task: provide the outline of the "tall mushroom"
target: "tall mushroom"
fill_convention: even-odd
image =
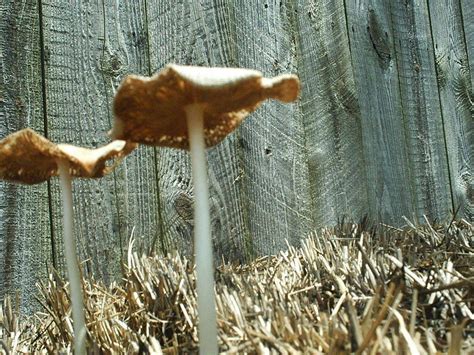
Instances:
[[[115,122],[110,134],[112,138],[150,145],[185,149],[190,150],[195,199],[194,209],[195,217],[194,243],[196,260],[200,354],[214,354],[218,352],[214,291],[212,247],[210,229],[209,204],[205,149],[219,143],[227,135],[237,128],[244,118],[258,107],[263,100],[271,98],[286,102],[295,101],[299,91],[299,81],[295,75],[283,75],[273,78],[264,78],[260,72],[254,70],[230,68],[214,68],[172,65],[167,66],[159,73],[150,78],[131,75],[126,77],[117,91],[114,102]]]
[[[97,149],[88,149],[65,144],[55,144],[28,128],[14,133],[0,141],[0,179],[25,184],[34,184],[43,182],[55,175],[59,175],[62,193],[63,208],[64,242],[66,264],[70,287],[74,333],[74,353],[79,354],[85,354],[85,349],[86,332],[80,271],[77,263],[76,244],[73,232],[73,217],[71,177],[81,177],[94,178],[101,177],[113,170],[113,166],[106,166],[107,160],[114,158],[123,158],[135,148],[135,144],[128,143],[124,141],[114,141],[107,145]]]

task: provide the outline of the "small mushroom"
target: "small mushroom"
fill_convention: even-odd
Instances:
[[[273,78],[264,78],[259,71],[233,68],[212,68],[188,66],[168,65],[159,73],[150,78],[133,75],[126,77],[117,91],[114,101],[115,122],[110,134],[112,138],[150,145],[185,149],[190,150],[195,197],[195,229],[194,233],[197,276],[197,284],[200,350],[200,354],[214,354],[218,352],[214,290],[212,246],[210,230],[209,199],[205,148],[215,145],[237,128],[246,116],[257,108],[263,100],[271,98],[286,102],[295,101],[299,92],[299,81],[295,75],[283,75]]]
[[[65,144],[55,144],[28,128],[11,134],[0,141],[0,179],[25,184],[36,184],[47,180],[53,176],[59,175],[62,193],[63,207],[64,243],[66,263],[70,286],[74,332],[74,350],[76,354],[84,354],[86,334],[85,319],[82,300],[83,298],[80,277],[80,271],[77,263],[76,244],[73,232],[73,216],[71,176],[76,177],[96,178],[101,177],[112,171],[114,166],[106,166],[107,160],[114,158],[123,158],[133,150],[136,145],[122,141],[114,141],[107,145],[97,149],[88,149]]]

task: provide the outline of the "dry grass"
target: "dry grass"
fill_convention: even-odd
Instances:
[[[474,293],[474,227],[464,220],[444,226],[409,227],[404,230],[386,227],[368,230],[360,225],[347,225],[332,229],[324,229],[303,242],[301,248],[292,247],[276,256],[261,258],[248,265],[223,265],[216,272],[220,351],[230,354],[252,353],[261,354],[348,354],[397,354],[474,353],[473,299]],[[175,255],[166,258],[138,256],[131,245],[125,265],[122,284],[108,287],[86,280],[83,285],[86,296],[86,313],[89,332],[89,348],[91,353],[192,353],[197,351],[197,340],[194,275],[191,263],[186,258]],[[72,328],[68,290],[60,279],[52,273],[48,283],[39,287],[44,312],[20,322],[9,298],[4,300],[0,327],[1,347],[5,353],[52,352],[70,352]]]

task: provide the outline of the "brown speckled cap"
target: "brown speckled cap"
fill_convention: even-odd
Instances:
[[[299,92],[299,81],[295,75],[283,75],[272,78],[264,78],[260,72],[254,70],[230,68],[214,68],[172,65],[168,65],[162,71],[151,77],[145,77],[130,75],[126,77],[117,91],[114,101],[115,122],[110,134],[113,139],[121,139],[150,145],[189,149],[186,119],[184,107],[190,104],[199,103],[203,106],[205,142],[207,147],[217,144],[227,135],[237,128],[244,118],[258,107],[263,100],[271,98],[286,102],[295,101]]]
[[[57,161],[64,160],[69,163],[71,175],[77,177],[97,178],[105,175],[113,170],[113,166],[106,166],[107,159],[122,158],[131,152],[137,145],[118,140],[96,149],[88,149],[65,144],[55,144],[32,130],[27,128],[11,134],[0,141],[0,179],[21,183],[30,184],[40,183],[58,174]]]

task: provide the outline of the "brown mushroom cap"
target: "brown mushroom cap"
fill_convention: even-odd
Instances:
[[[299,92],[299,81],[295,75],[283,75],[273,78],[263,78],[261,73],[254,70],[230,68],[212,68],[174,65],[168,65],[160,72],[150,78],[132,75],[126,77],[117,91],[114,101],[115,122],[110,134],[114,139],[121,139],[150,145],[189,149],[186,119],[184,107],[190,104],[199,103],[203,106],[205,142],[207,147],[215,145],[236,128],[248,114],[256,109],[264,99],[271,98],[286,102],[295,101]]]
[[[105,146],[95,149],[88,149],[65,144],[57,145],[28,128],[11,134],[0,141],[0,179],[21,183],[30,184],[40,183],[58,174],[58,160],[64,160],[69,163],[71,176],[92,178],[101,177],[113,170],[113,166],[106,166],[106,161],[113,158],[121,158],[127,155],[135,148],[135,144],[117,140]]]

